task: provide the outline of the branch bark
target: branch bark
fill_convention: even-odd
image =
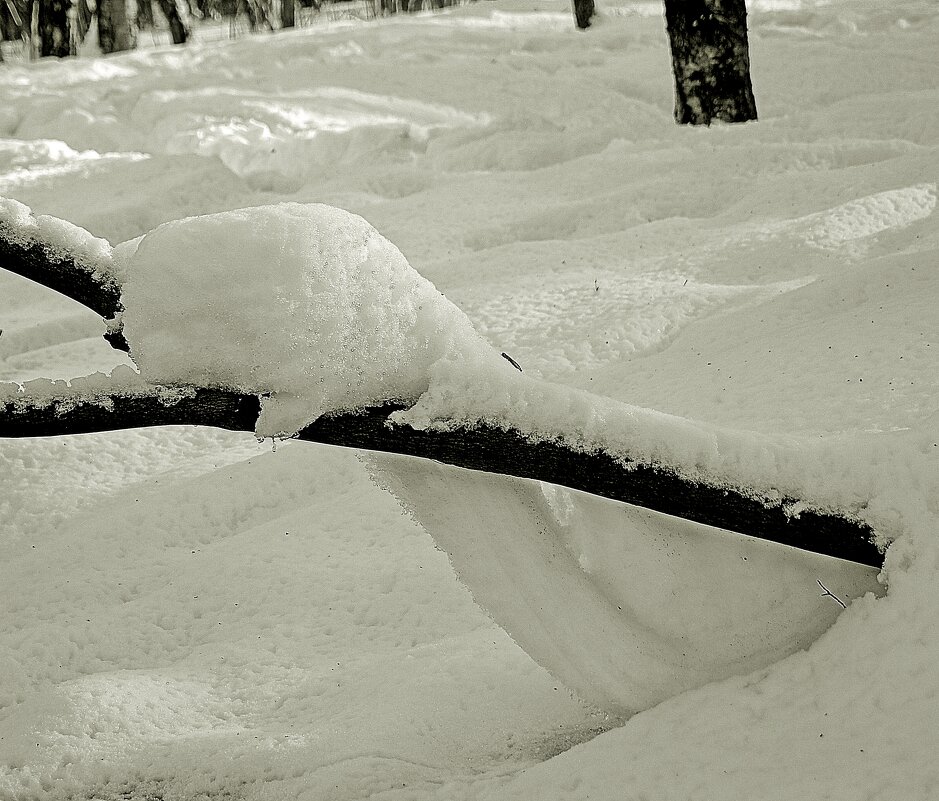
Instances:
[[[0,267],[60,293],[78,302],[100,315],[106,320],[114,320],[123,310],[121,299],[122,287],[114,278],[102,272],[97,265],[69,253],[64,253],[52,243],[45,241],[39,236],[24,235],[0,218]],[[104,337],[116,350],[129,351],[128,344],[119,327],[105,333]]]
[[[391,404],[321,417],[296,435],[299,440],[426,458],[459,467],[544,481],[794,547],[879,568],[883,557],[873,543],[873,532],[866,524],[839,514],[821,511],[804,511],[796,518],[785,511],[794,498],[767,504],[738,488],[706,485],[661,467],[637,463],[626,465],[603,451],[584,453],[557,441],[533,441],[518,431],[483,425],[446,431],[418,430],[390,423],[388,417],[403,405]],[[51,398],[33,403],[11,400],[0,403],[0,437],[25,437],[85,433],[157,425],[209,425],[230,430],[253,431],[261,404],[257,397],[224,390],[199,388],[179,400],[162,398],[158,387],[149,394],[136,392],[81,398]]]
[[[121,301],[121,285],[105,276],[92,265],[72,255],[58,252],[49,243],[33,237],[25,238],[0,220],[0,267],[54,290],[78,302],[107,319],[113,319],[123,308]]]

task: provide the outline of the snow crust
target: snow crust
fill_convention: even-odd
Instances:
[[[499,358],[475,331],[467,318],[411,267],[399,250],[360,217],[327,205],[280,204],[276,206],[244,209],[168,223],[143,237],[128,263],[124,295],[124,332],[143,377],[154,383],[222,387],[265,395],[256,432],[259,436],[290,435],[326,412],[415,398],[427,389],[429,368],[442,359]]]

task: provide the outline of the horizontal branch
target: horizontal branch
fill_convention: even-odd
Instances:
[[[446,431],[420,430],[390,423],[388,417],[402,406],[390,404],[321,417],[298,434],[299,440],[428,458],[454,466],[544,481],[778,543],[873,566],[881,566],[882,556],[873,543],[873,531],[864,523],[840,514],[805,509],[797,517],[787,513],[796,499],[763,502],[742,489],[705,484],[659,466],[637,463],[627,465],[605,451],[581,452],[559,441],[535,441],[520,432],[483,424]],[[202,425],[253,433],[261,404],[256,396],[209,388],[165,388],[148,386],[137,377],[107,387],[38,393],[0,392],[0,437],[65,435],[161,425]],[[122,310],[119,282],[92,261],[65,253],[52,239],[45,241],[39,223],[22,204],[1,200],[9,211],[0,215],[0,266],[64,294],[111,320]],[[43,217],[46,226],[89,240],[93,237],[63,221]],[[115,348],[128,349],[119,329],[106,336]],[[110,259],[110,245],[98,241]]]
[[[300,440],[425,458],[460,467],[544,481],[789,546],[877,567],[882,564],[882,556],[873,543],[873,531],[864,523],[836,513],[806,510],[794,517],[785,511],[791,501],[764,503],[741,489],[706,484],[658,466],[634,463],[627,466],[605,451],[581,452],[559,441],[534,441],[519,432],[486,424],[446,431],[420,430],[390,423],[388,417],[402,406],[392,404],[321,417],[296,435]],[[82,433],[147,426],[184,424],[213,426],[231,430],[253,431],[260,408],[258,397],[214,389],[195,389],[181,397],[162,397],[156,388],[149,394],[134,393],[40,401],[0,401],[0,438]]]

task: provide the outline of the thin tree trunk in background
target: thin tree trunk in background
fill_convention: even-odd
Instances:
[[[591,23],[591,19],[595,12],[595,4],[594,0],[573,0],[573,7],[575,20],[576,24],[579,29],[585,29],[589,27]]]
[[[6,40],[11,42],[23,39],[24,35],[28,33],[26,9],[15,0],[0,0],[0,41]]]
[[[138,29],[152,29],[154,26],[154,20],[152,0],[138,0],[137,7],[137,14],[136,21]]]
[[[290,28],[295,27],[295,0],[282,0],[281,9],[281,26],[284,28]]]
[[[87,32],[90,28],[94,20],[96,12],[95,0],[75,0],[74,4],[70,10],[72,15],[69,17],[72,23],[70,32],[72,41],[72,47],[73,55],[77,55],[79,47],[85,39]]]
[[[127,13],[126,0],[97,0],[98,10],[98,35],[101,51],[105,54],[129,50],[136,46]]]
[[[39,0],[38,6],[39,16],[38,22],[40,43],[40,57],[61,57],[69,56],[70,42],[68,12],[69,0]]]
[[[709,125],[712,121],[741,122],[758,119],[750,77],[745,0],[665,0],[665,19],[670,42],[676,91],[675,118],[679,124]]]
[[[184,18],[184,14],[180,13],[175,0],[158,0],[160,7],[164,14],[169,24],[172,39],[174,44],[183,44],[189,39],[189,31]]]

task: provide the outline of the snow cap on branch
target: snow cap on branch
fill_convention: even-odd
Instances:
[[[228,388],[266,396],[256,432],[259,436],[290,435],[325,412],[358,408],[390,400],[413,400],[428,388],[431,365],[438,361],[491,360],[500,370],[502,360],[476,332],[464,314],[412,268],[399,250],[361,217],[328,205],[286,203],[184,219],[164,224],[142,238],[128,261],[123,300],[125,334],[144,378],[154,383]]]
[[[114,272],[111,246],[107,240],[94,236],[84,229],[65,220],[46,215],[33,215],[29,207],[13,199],[0,197],[0,230],[6,240],[24,247],[39,245],[52,256],[58,258],[68,258],[87,272],[95,275],[99,283],[113,285],[117,283]]]

